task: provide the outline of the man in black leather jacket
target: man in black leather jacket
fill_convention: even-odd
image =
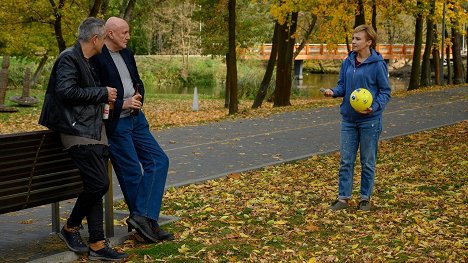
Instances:
[[[62,52],[56,61],[52,70],[39,123],[59,133],[64,147],[69,153],[80,172],[84,190],[79,196],[71,213],[66,223],[58,235],[72,251],[79,253],[89,253],[90,260],[120,260],[129,256],[124,253],[118,252],[110,247],[104,235],[102,197],[107,192],[109,185],[109,179],[107,175],[108,148],[105,130],[103,123],[103,105],[111,101],[115,101],[117,92],[115,88],[101,86],[99,81],[88,59],[101,52],[106,37],[103,20],[91,17],[84,20],[79,26],[77,43],[72,47]],[[83,218],[87,217],[89,237],[89,248],[83,241],[79,232]]]

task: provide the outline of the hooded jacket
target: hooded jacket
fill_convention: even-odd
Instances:
[[[340,112],[344,120],[359,122],[381,117],[383,111],[391,96],[391,89],[389,83],[387,66],[381,54],[372,49],[371,50],[371,55],[357,67],[355,65],[355,61],[357,53],[351,51],[343,62],[341,68],[338,82],[336,87],[332,89],[333,93],[333,97],[343,97],[343,100],[340,106]],[[373,100],[371,107],[373,112],[364,115],[357,112],[351,107],[350,100],[351,93],[358,88],[365,88],[371,92]]]
[[[97,140],[101,140],[101,135],[103,111],[102,105],[107,102],[108,97],[107,87],[100,87],[99,79],[94,75],[94,70],[85,58],[82,52],[81,46],[78,41],[74,46],[67,49],[60,54],[53,67],[45,96],[44,104],[39,121],[40,124],[58,132]]]

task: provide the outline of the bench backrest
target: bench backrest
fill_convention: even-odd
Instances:
[[[82,191],[82,182],[78,171],[68,154],[63,148],[59,134],[48,130],[34,132],[0,135],[0,214],[74,198]]]

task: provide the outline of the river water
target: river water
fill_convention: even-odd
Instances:
[[[296,96],[309,98],[320,97],[324,96],[319,92],[320,88],[333,88],[336,86],[338,79],[338,74],[303,74],[303,80],[295,80],[293,87],[292,93]],[[404,80],[399,78],[395,78],[391,77],[389,80],[392,91],[397,91],[406,90],[409,84],[409,80]]]
[[[292,87],[292,97],[307,98],[316,98],[324,96],[319,92],[320,88],[332,88],[336,86],[338,78],[338,74],[304,74],[302,80],[294,80]],[[220,82],[214,87],[197,87],[198,94],[206,95],[211,97],[220,98],[224,98],[224,83]],[[169,86],[164,86],[164,88],[157,88],[155,92],[161,94],[193,94],[193,88]],[[409,82],[409,80],[403,80],[398,78],[390,77],[390,84],[393,91],[406,90]],[[273,78],[272,81],[276,81]]]

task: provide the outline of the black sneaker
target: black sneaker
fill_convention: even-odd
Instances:
[[[59,236],[65,243],[70,250],[77,253],[87,253],[88,251],[88,247],[83,241],[80,234],[80,228],[78,225],[77,227],[69,228],[72,232],[66,231],[63,227],[61,230],[59,234],[58,233]]]
[[[106,239],[104,243],[105,247],[99,250],[95,251],[90,248],[89,251],[89,259],[92,260],[119,261],[127,258],[128,254],[120,252],[117,251],[111,248],[108,240]]]

